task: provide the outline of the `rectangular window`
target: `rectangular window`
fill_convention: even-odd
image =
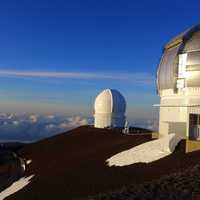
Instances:
[[[178,72],[178,78],[186,78],[186,72],[187,58],[187,53],[183,53],[185,54],[180,54],[179,57]]]
[[[177,89],[181,89],[185,87],[185,81],[186,75],[187,71],[186,73],[187,58],[187,53],[183,53],[185,54],[180,54],[179,57],[178,68],[178,72],[177,83],[176,85]]]

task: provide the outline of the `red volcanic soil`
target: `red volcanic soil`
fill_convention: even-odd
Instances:
[[[98,193],[106,192],[119,189],[125,185],[142,183],[145,181],[150,181],[159,178],[164,175],[168,175],[175,172],[183,171],[200,162],[200,152],[196,152],[188,154],[184,154],[184,140],[180,143],[173,154],[162,159],[149,164],[135,164],[124,167],[108,167],[106,163],[107,159],[115,154],[145,142],[151,140],[151,134],[123,135],[118,130],[98,129],[85,126],[86,127],[80,127],[69,132],[35,143],[25,146],[19,153],[20,156],[28,160],[31,159],[32,163],[27,166],[26,176],[35,175],[30,184],[18,192],[7,198],[9,200],[46,200],[65,199],[65,200],[85,198],[90,195],[94,195]]]

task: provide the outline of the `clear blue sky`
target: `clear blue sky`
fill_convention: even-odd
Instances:
[[[7,0],[0,2],[0,95],[0,110],[10,112],[18,111],[68,113],[70,114],[91,115],[93,101],[98,92],[105,88],[114,88],[120,90],[126,98],[128,103],[128,114],[131,118],[136,115],[147,116],[153,109],[151,105],[159,101],[155,89],[155,71],[161,55],[163,45],[172,37],[182,31],[200,22],[200,1],[170,0],[166,1],[160,0],[142,0],[138,1],[128,0],[70,0]]]

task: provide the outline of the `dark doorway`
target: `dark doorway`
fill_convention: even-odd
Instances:
[[[200,139],[200,115],[194,114],[190,114],[189,117],[189,139],[191,139],[195,140]]]

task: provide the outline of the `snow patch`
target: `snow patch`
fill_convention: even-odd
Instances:
[[[170,154],[174,151],[176,146],[180,141],[182,138],[173,133],[159,139],[148,142],[145,143],[137,146],[130,149],[117,154],[106,160],[107,161],[109,166],[125,166],[130,165],[136,163],[149,163],[160,159]]]
[[[26,163],[28,165],[32,163],[32,160],[27,160]]]
[[[25,172],[26,168],[26,166],[24,160],[20,159],[22,170],[23,168],[23,172]]]
[[[35,175],[31,175],[31,176],[24,178],[24,177],[15,182],[9,187],[4,190],[0,193],[0,200],[2,200],[11,195],[22,189],[27,185],[29,184],[31,180],[34,176]]]

